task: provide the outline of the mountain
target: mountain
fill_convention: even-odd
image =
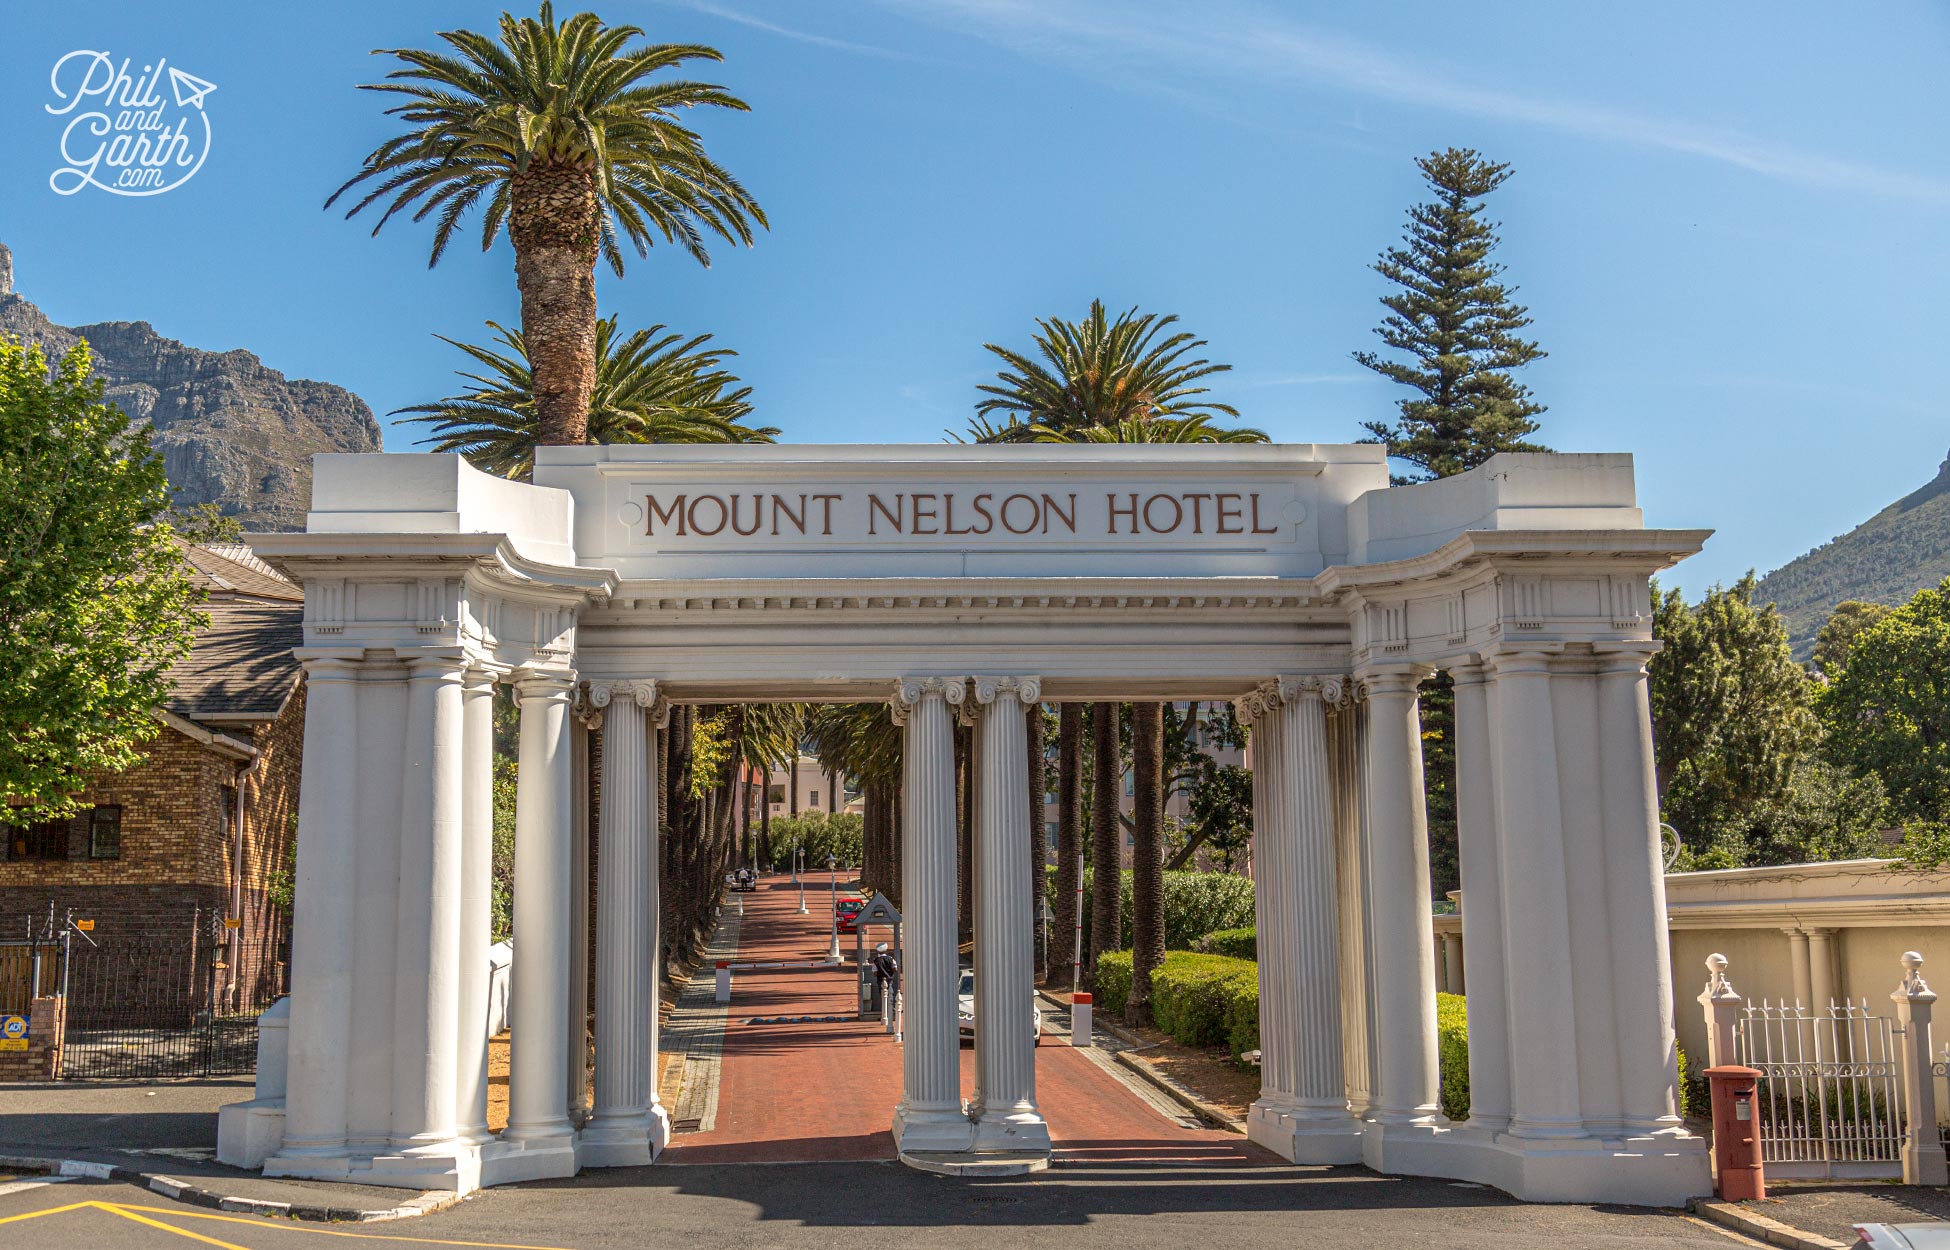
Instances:
[[[41,345],[52,359],[86,338],[106,387],[105,398],[150,428],[180,506],[214,503],[253,530],[300,529],[310,501],[311,456],[318,451],[373,452],[381,451],[381,430],[369,406],[352,392],[325,382],[287,378],[247,351],[209,352],[161,336],[148,322],[108,322],[75,327],[56,326],[40,309],[14,291],[12,253],[0,245],[0,333]]]
[[[1816,635],[1835,605],[1850,599],[1893,604],[1903,604],[1919,590],[1934,587],[1950,576],[1950,459],[1946,459],[1931,482],[1893,503],[1850,531],[1765,576],[1758,585],[1757,600],[1775,602],[1785,619],[1797,658],[1807,659]]]

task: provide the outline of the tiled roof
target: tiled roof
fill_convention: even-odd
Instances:
[[[243,544],[218,544],[199,546],[185,544],[183,549],[185,557],[192,567],[192,581],[205,591],[210,600],[242,598],[302,602],[303,590],[279,573]]]
[[[296,688],[302,668],[291,652],[303,643],[303,609],[301,601],[266,602],[214,597],[200,607],[211,623],[199,631],[192,652],[176,665],[170,675],[174,688],[166,703],[168,710],[194,720],[211,715],[276,717]]]

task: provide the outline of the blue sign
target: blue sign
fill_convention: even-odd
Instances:
[[[17,1015],[0,1015],[0,1038],[11,1040],[21,1039],[28,1035],[29,1023],[28,1018]]]

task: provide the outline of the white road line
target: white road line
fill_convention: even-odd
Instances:
[[[28,1191],[74,1179],[72,1176],[51,1176],[0,1184],[0,1197]]]

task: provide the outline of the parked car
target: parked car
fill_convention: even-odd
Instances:
[[[966,1041],[973,1042],[975,1023],[975,993],[974,970],[962,969],[958,989],[958,1017],[960,1037]],[[1031,995],[1031,1016],[1033,1044],[1039,1046],[1042,1033],[1042,1016],[1032,988]]]
[[[734,892],[750,892],[756,889],[756,872],[748,867],[727,875],[727,881]]]
[[[841,897],[834,905],[837,922],[837,932],[844,934],[856,933],[858,916],[866,905],[866,899],[855,896]]]
[[[1853,1226],[1859,1239],[1855,1244],[1855,1250],[1943,1250],[1950,1245],[1950,1223],[1908,1223],[1902,1224],[1866,1223]]]

